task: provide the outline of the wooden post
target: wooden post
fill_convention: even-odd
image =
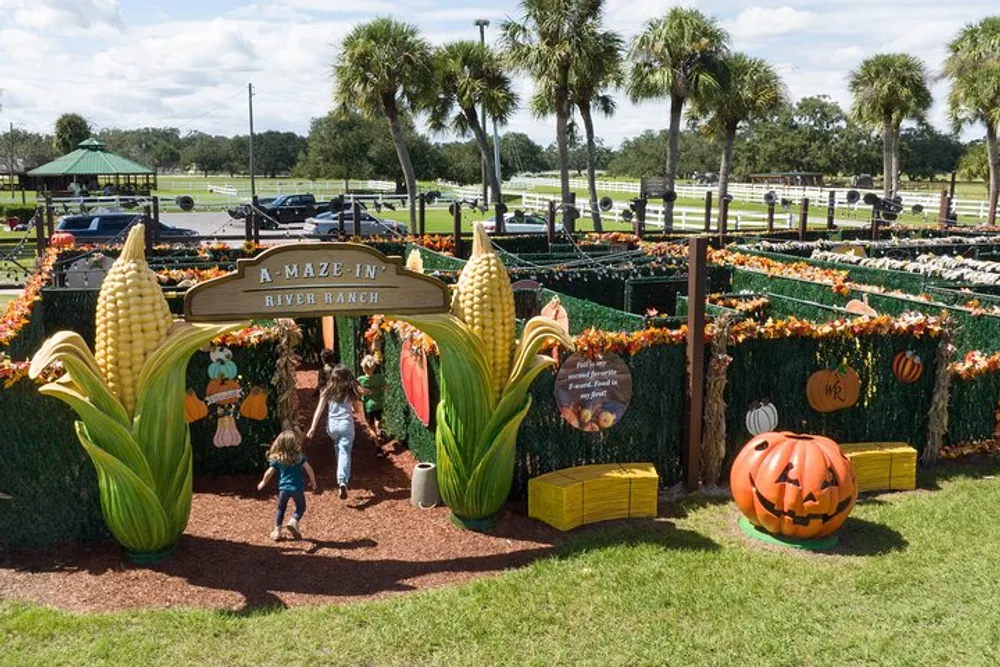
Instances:
[[[152,199],[152,233],[154,246],[159,241],[160,233],[160,216],[159,197],[155,195]]]
[[[704,364],[705,345],[704,340],[707,263],[707,238],[703,237],[689,238],[688,277],[687,390],[687,443],[683,459],[685,488],[689,491],[697,490],[699,483],[699,472],[702,435],[703,406],[705,373]]]
[[[554,200],[549,200],[548,205],[548,210],[546,220],[546,230],[548,243],[551,251],[551,247],[554,243],[555,237],[556,203]]]
[[[500,235],[504,234],[505,230],[504,219],[504,214],[501,208],[501,204],[497,203],[494,207],[495,217],[495,226],[496,234]]]
[[[362,233],[362,224],[361,219],[362,215],[360,203],[361,202],[356,199],[352,201],[352,224],[353,228],[352,235],[354,237],[361,237]]]
[[[801,201],[799,216],[799,240],[804,241],[806,236],[808,221],[808,213],[809,199],[804,197]]]
[[[877,240],[878,233],[879,211],[879,206],[881,199],[872,204],[871,221],[871,238],[873,241]]]
[[[51,238],[54,233],[54,208],[50,199],[47,199],[46,210],[46,222],[47,238]]]
[[[830,190],[828,194],[827,225],[826,223],[827,230],[831,230],[835,229],[835,216],[836,194],[834,190]]]
[[[573,216],[571,211],[567,208],[564,209],[564,214],[563,219],[566,232],[571,235],[575,233],[575,228],[576,220]],[[562,203],[575,207],[576,199],[576,192],[571,192],[568,201]]]
[[[256,207],[252,200],[248,211],[244,221],[244,239],[248,242],[253,240],[253,220],[256,215]]]
[[[940,193],[938,217],[938,224],[942,226],[947,225],[948,217],[950,210],[948,191],[947,189],[942,189]]]
[[[775,206],[775,202],[772,201],[767,204],[767,209],[766,230],[768,234],[772,234],[774,230],[774,222]]]
[[[252,223],[252,232],[253,242],[259,246],[260,241],[261,217],[257,212],[259,205],[259,199],[257,195],[253,195],[252,200],[252,208],[253,212]]]
[[[725,246],[725,237],[727,233],[729,201],[724,197],[719,199],[719,223],[718,228],[720,248]]]
[[[143,208],[143,220],[145,224],[144,231],[144,243],[146,255],[147,257],[151,256],[153,244],[153,231],[151,222],[152,218],[151,207],[148,203]]]
[[[46,247],[46,240],[43,219],[46,214],[46,209],[52,205],[49,204],[46,208],[38,207],[36,210],[35,220],[36,242],[36,253],[39,257],[43,255]]]
[[[426,197],[424,193],[420,193],[418,197],[418,208],[417,229],[416,231],[417,235],[422,237],[425,233],[426,217]]]
[[[998,205],[998,200],[1000,200],[1000,191],[995,191],[991,193],[990,197],[987,222],[991,225],[995,225],[996,221]]]
[[[713,195],[711,190],[707,190],[706,193],[705,199],[704,232],[708,233],[711,231],[712,209],[712,205]]]
[[[662,197],[663,225],[663,234],[671,233],[673,230],[673,216],[667,216],[668,206],[671,202],[667,199],[672,193],[669,191],[665,190]]]
[[[646,216],[647,200],[645,196],[641,195],[636,202],[636,206],[635,215],[633,219],[633,233],[640,239],[642,239],[644,235]]]
[[[461,236],[462,230],[462,224],[461,205],[457,200],[452,203],[451,207],[453,216],[453,238],[455,249],[455,257],[462,258],[462,240]]]
[[[345,231],[345,225],[343,216],[344,212],[345,203],[343,195],[340,195],[339,198],[340,203],[340,207],[338,215],[338,228],[339,236],[343,238]]]

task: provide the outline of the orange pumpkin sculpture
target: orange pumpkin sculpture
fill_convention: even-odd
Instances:
[[[772,534],[800,540],[829,536],[842,525],[852,511],[857,498],[857,488],[854,468],[835,442],[825,437],[784,432],[771,432],[752,438],[734,460],[730,476],[730,486],[736,503],[750,522]]]
[[[912,384],[919,380],[923,374],[924,366],[919,356],[915,355],[913,351],[908,350],[897,353],[894,358],[892,365],[892,372],[899,382],[906,384]]]
[[[55,232],[49,239],[49,245],[54,248],[72,248],[75,244],[75,238],[72,234],[65,232]]]
[[[208,412],[207,405],[198,397],[193,389],[188,389],[186,394],[185,403],[185,415],[187,423],[192,423],[207,416]]]
[[[846,365],[842,365],[835,369],[817,371],[811,375],[807,382],[806,392],[809,405],[815,410],[822,413],[832,412],[851,407],[857,403],[860,393],[860,378],[854,369]]]
[[[247,397],[240,406],[240,414],[246,418],[256,420],[265,420],[267,417],[267,397],[266,390],[258,386],[252,387]]]

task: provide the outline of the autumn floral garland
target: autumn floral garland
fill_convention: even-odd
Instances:
[[[24,326],[28,324],[34,306],[41,298],[41,292],[43,287],[48,284],[51,278],[57,254],[56,249],[49,249],[34,272],[26,281],[24,291],[16,298],[8,303],[0,320],[0,346],[9,345]]]

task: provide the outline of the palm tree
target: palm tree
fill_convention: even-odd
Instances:
[[[580,41],[599,20],[603,0],[521,0],[522,17],[520,21],[508,20],[502,24],[503,40],[510,62],[515,68],[533,77],[538,93],[551,95],[552,106],[556,116],[556,138],[561,181],[562,202],[568,202],[571,197],[569,182],[569,155],[567,141],[567,131],[571,113],[570,92],[570,79],[572,67],[580,52]]]
[[[666,186],[668,190],[674,190],[678,160],[678,145],[683,107],[690,98],[696,98],[716,85],[714,64],[728,52],[729,35],[714,19],[707,17],[696,9],[674,8],[670,10],[666,16],[650,20],[632,42],[630,56],[633,63],[628,83],[628,91],[632,101],[668,97],[670,101],[670,112],[666,166]],[[665,225],[671,225],[673,217],[673,202],[666,202]]]
[[[852,114],[859,123],[874,130],[881,130],[883,139],[884,197],[888,198],[898,190],[900,169],[899,146],[899,132],[902,122],[907,119],[922,120],[932,101],[926,68],[921,60],[908,54],[878,54],[863,61],[858,69],[849,74],[849,88],[854,98]]]
[[[401,118],[426,100],[433,83],[433,56],[431,47],[420,35],[417,27],[389,18],[378,18],[355,26],[344,39],[334,66],[335,87],[334,96],[338,104],[345,109],[355,110],[368,118],[382,116],[387,118],[398,158],[403,172],[409,201],[411,229],[416,227],[416,178],[405,140]]]
[[[437,51],[435,62],[437,97],[430,103],[430,126],[436,131],[451,129],[463,136],[471,131],[487,164],[487,173],[495,204],[502,202],[501,186],[493,161],[493,152],[477,111],[480,105],[485,108],[486,113],[500,124],[505,124],[516,109],[518,102],[510,76],[506,72],[501,57],[488,47],[476,41],[458,41],[446,45]]]
[[[727,194],[732,162],[733,148],[737,131],[741,124],[769,117],[788,104],[788,93],[777,71],[763,59],[750,57],[741,53],[734,53],[720,60],[717,77],[719,85],[706,94],[696,99],[692,106],[692,117],[703,122],[703,129],[711,135],[721,137],[724,142],[719,175],[718,196],[720,203]]]
[[[595,231],[604,231],[598,203],[596,184],[596,143],[593,119],[594,111],[606,117],[611,117],[617,108],[614,97],[608,93],[608,89],[620,86],[624,79],[622,70],[624,41],[616,32],[598,30],[596,24],[579,36],[577,54],[570,72],[569,85],[569,102],[571,109],[571,117],[567,127],[568,144],[572,144],[575,127],[572,116],[573,107],[579,112],[586,135],[588,188],[590,209]],[[550,115],[555,112],[554,101],[547,90],[537,90],[531,101],[531,108],[534,115],[540,117]]]
[[[1000,128],[1000,17],[988,17],[976,24],[967,25],[949,45],[944,67],[944,75],[952,80],[952,86],[948,101],[950,114],[957,130],[966,125],[984,123],[986,130],[986,143],[989,168],[989,203],[988,224],[995,225],[997,216],[997,202],[1000,195],[1000,157],[998,153],[998,132]]]

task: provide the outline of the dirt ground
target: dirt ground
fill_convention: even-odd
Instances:
[[[490,535],[460,530],[450,525],[447,508],[419,509],[409,505],[410,474],[417,461],[402,445],[389,445],[386,459],[375,459],[375,445],[359,431],[353,454],[351,486],[347,500],[337,498],[332,442],[323,434],[305,446],[317,474],[321,494],[307,493],[307,511],[302,522],[303,540],[269,541],[277,492],[274,481],[265,492],[256,492],[257,475],[246,475],[196,479],[191,521],[173,556],[160,564],[145,569],[131,565],[116,542],[81,543],[9,554],[0,561],[0,598],[31,601],[76,611],[179,607],[241,608],[346,602],[459,583],[522,565],[549,553],[564,534],[507,509]],[[303,424],[312,413],[314,373],[300,373]]]

